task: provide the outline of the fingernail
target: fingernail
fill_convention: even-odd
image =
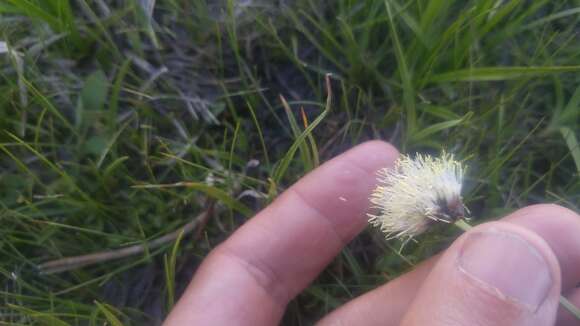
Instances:
[[[549,266],[543,255],[531,244],[521,237],[515,234],[498,230],[488,230],[481,232],[470,233],[465,240],[458,259],[459,268],[474,280],[477,285],[484,288],[501,299],[514,302],[535,312],[547,296],[552,285],[552,278]]]

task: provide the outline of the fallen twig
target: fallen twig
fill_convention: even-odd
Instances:
[[[151,241],[150,242],[117,249],[103,251],[86,255],[74,256],[62,258],[46,262],[38,266],[39,270],[44,274],[52,274],[71,270],[98,263],[122,258],[138,254],[144,252],[149,249],[153,249],[175,240],[182,234],[187,234],[206,222],[213,210],[213,203],[210,203],[207,209],[194,218],[193,220],[176,230]]]

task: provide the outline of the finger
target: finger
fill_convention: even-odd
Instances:
[[[414,298],[420,285],[440,256],[438,255],[425,261],[414,270],[349,302],[331,313],[318,323],[322,325],[334,325],[338,324],[351,325],[398,325],[409,304]],[[578,215],[570,210],[553,204],[541,204],[531,206],[518,210],[504,218],[503,221],[515,224],[530,229],[546,240],[558,258],[561,267],[564,289],[569,289],[580,281],[580,251],[575,248],[580,248],[580,220]]]
[[[555,322],[561,290],[560,267],[556,256],[546,241],[535,233],[523,227],[504,222],[492,222],[477,227],[464,234],[447,249],[428,275],[400,324],[404,326],[427,325],[503,325],[520,326],[551,325]]]
[[[556,324],[558,326],[576,326],[580,324],[580,322],[577,317],[571,314],[568,310],[561,306],[559,309],[558,316]],[[575,288],[567,293],[566,298],[575,306],[580,308],[580,288]]]
[[[572,211],[568,209],[552,204],[543,204],[526,207],[518,211],[521,213],[512,216],[507,219],[508,222],[523,226],[538,234],[547,241],[558,258],[562,272],[562,287],[565,291],[574,287],[580,282],[580,245],[580,216]]]
[[[372,290],[340,307],[332,312],[317,323],[318,326],[333,325],[358,325],[395,326],[399,325],[405,312],[410,305],[424,280],[431,270],[439,255],[423,262],[414,268],[412,271],[405,274],[376,289]]]
[[[277,323],[282,316],[286,303],[305,287],[324,267],[366,224],[365,210],[368,206],[368,197],[376,181],[375,172],[380,168],[392,165],[398,154],[395,148],[384,142],[372,141],[359,146],[326,163],[294,185],[272,204],[235,232],[228,240],[213,251],[199,268],[193,280],[166,322],[167,325],[203,324],[270,325]]]

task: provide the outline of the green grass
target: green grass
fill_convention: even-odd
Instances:
[[[478,223],[531,203],[555,202],[578,211],[580,199],[580,149],[578,145],[580,117],[580,58],[578,1],[458,1],[338,0],[327,2],[297,0],[286,6],[263,0],[241,8],[237,1],[157,0],[152,12],[135,1],[0,0],[0,38],[10,49],[0,55],[0,267],[2,287],[1,323],[51,325],[128,325],[160,322],[170,309],[204,255],[299,177],[341,151],[369,139],[387,139],[406,152],[437,152],[443,147],[465,159],[470,168],[464,197]],[[315,283],[288,306],[285,324],[306,325],[355,296],[402,273],[449,243],[458,233],[454,229],[426,235],[399,254],[399,243],[385,242],[377,232],[366,231],[343,251]],[[40,274],[36,266],[49,260],[142,244],[182,227],[207,206],[208,200],[218,201],[216,214],[198,233],[133,256],[55,274]],[[325,75],[331,73],[333,98],[327,104]]]

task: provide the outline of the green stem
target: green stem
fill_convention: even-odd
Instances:
[[[580,309],[577,307],[571,302],[566,298],[564,296],[560,296],[560,304],[565,308],[573,315],[578,319],[580,320]]]
[[[562,307],[563,307],[567,310],[579,320],[580,320],[580,309],[577,307],[566,298],[564,296],[560,296],[560,300],[559,300]],[[459,228],[465,232],[466,232],[474,227],[472,226],[463,219],[460,219],[454,223],[455,226]]]
[[[455,222],[455,226],[456,226],[462,230],[466,232],[474,227],[469,224],[463,219],[460,219]]]

